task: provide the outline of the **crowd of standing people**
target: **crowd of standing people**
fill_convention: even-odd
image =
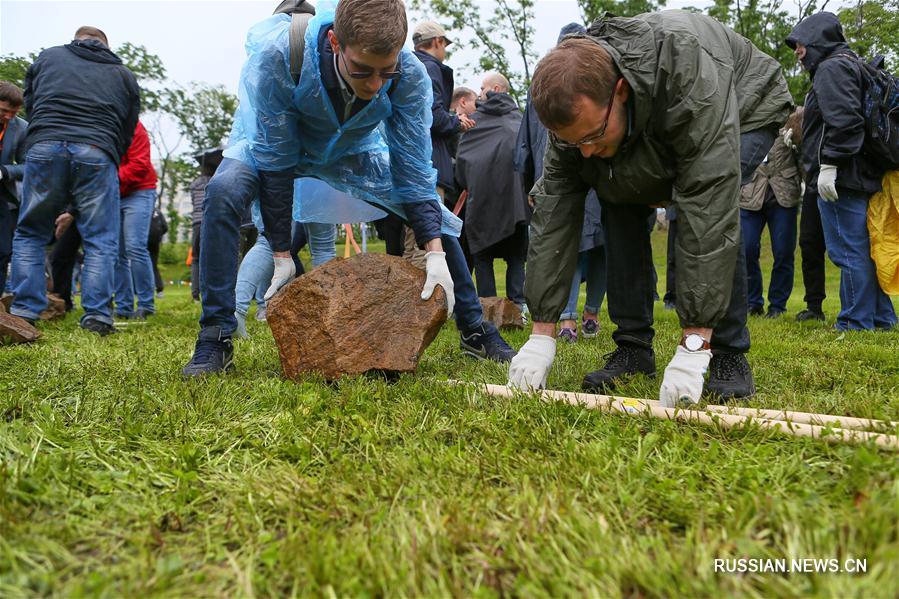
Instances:
[[[225,148],[211,148],[196,155],[200,173],[192,184],[191,293],[203,305],[198,338],[185,377],[233,369],[233,337],[247,336],[246,318],[252,300],[263,319],[266,301],[304,269],[297,252],[308,244],[314,268],[334,257],[337,224],[373,221],[391,254],[403,256],[427,271],[422,300],[442,286],[466,355],[510,363],[509,383],[523,388],[544,387],[560,341],[597,337],[603,302],[614,325],[615,350],[582,383],[588,391],[610,392],[630,375],[656,376],[653,319],[658,284],[649,236],[661,210],[669,231],[665,307],[676,311],[684,333],[664,374],[659,397],[667,405],[697,401],[704,392],[736,400],[756,393],[749,361],[748,316],[783,317],[793,290],[795,249],[799,242],[806,308],[795,319],[824,322],[824,252],[840,270],[840,307],[836,330],[890,330],[897,324],[892,302],[878,282],[867,226],[868,200],[880,190],[887,167],[866,153],[861,60],[847,45],[837,17],[825,11],[803,19],[785,41],[812,81],[803,106],[795,106],[778,62],[711,17],[669,10],[627,18],[603,17],[586,28],[574,22],[561,30],[557,46],[539,62],[524,106],[519,106],[504,75],[484,72],[479,91],[457,86],[446,60],[451,38],[438,22],[417,23],[407,50],[408,20],[401,0],[343,0],[314,7],[300,0],[282,2],[275,14],[250,29],[232,134]],[[102,336],[115,332],[114,319],[151,319],[160,285],[151,255],[154,223],[158,248],[157,182],[147,131],[139,120],[140,92],[136,79],[111,50],[104,31],[81,26],[71,43],[44,50],[27,71],[24,90],[0,81],[0,288],[14,295],[9,313],[34,323],[47,306],[47,284],[73,308],[71,282],[81,254],[81,327]],[[483,316],[479,298],[496,296],[495,260],[505,261],[505,295],[533,320],[533,334],[517,353]],[[767,226],[774,258],[766,294],[760,264],[762,233]],[[578,315],[581,284],[586,283],[586,304]]]

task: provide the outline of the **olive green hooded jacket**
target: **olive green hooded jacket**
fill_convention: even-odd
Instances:
[[[585,158],[576,150],[561,149],[550,140],[545,157],[543,176],[531,191],[536,201],[532,224],[525,292],[530,311],[537,322],[555,322],[565,306],[575,268],[586,193],[592,186],[602,201],[648,205],[673,202],[677,206],[679,223],[676,244],[677,308],[682,327],[714,327],[727,310],[740,242],[739,210],[740,182],[740,133],[783,125],[793,104],[779,64],[741,36],[710,17],[683,11],[665,11],[629,18],[601,17],[588,29],[587,36],[608,51],[631,89],[629,102],[630,132],[612,159]]]

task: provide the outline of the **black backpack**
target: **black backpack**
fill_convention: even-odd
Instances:
[[[862,82],[862,111],[865,122],[865,134],[864,149],[868,158],[887,170],[899,170],[899,80],[884,69],[882,59],[875,59],[872,64],[848,54],[840,54],[839,56],[855,61],[860,70]]]

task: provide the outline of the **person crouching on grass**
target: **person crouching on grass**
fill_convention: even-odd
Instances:
[[[593,187],[602,203],[608,270],[608,313],[618,329],[612,334],[617,347],[600,369],[587,375],[582,383],[585,391],[612,392],[625,378],[639,373],[655,377],[652,251],[646,221],[660,199],[676,205],[679,223],[676,241],[677,311],[683,331],[674,356],[665,371],[659,397],[665,406],[699,401],[703,388],[726,399],[751,397],[756,389],[745,354],[749,349],[745,260],[740,246],[739,187],[750,180],[791,110],[791,98],[779,64],[736,33],[710,17],[683,11],[666,11],[627,18],[601,18],[584,34],[565,38],[536,67],[530,97],[539,118],[551,133],[542,174],[531,193],[535,199],[525,292],[534,322],[533,334],[510,364],[509,384],[524,389],[544,386],[555,355],[555,324],[564,308],[576,263],[586,194]]]

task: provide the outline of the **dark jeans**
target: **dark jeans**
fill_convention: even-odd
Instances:
[[[0,295],[2,295],[6,286],[7,274],[12,255],[12,243],[19,211],[10,209],[7,200],[0,196]]]
[[[506,278],[506,296],[515,303],[522,305],[526,302],[524,295],[525,267],[528,244],[528,226],[523,223],[517,226],[513,234],[488,248],[477,253],[473,257],[478,293],[479,297],[493,297],[497,295],[493,262],[497,258],[503,259],[507,263]]]
[[[629,345],[651,349],[653,338],[654,269],[649,228],[646,223],[655,210],[647,206],[602,202],[602,219],[606,240],[607,264],[607,305],[610,318],[617,328],[612,336],[618,346]],[[737,252],[730,300],[724,316],[714,327],[711,343],[714,352],[743,353],[750,348],[750,338],[746,323],[748,310],[746,266],[744,252]],[[757,130],[741,135],[741,174],[744,181],[750,178],[773,144],[775,132],[769,130]]]
[[[800,219],[799,241],[801,260],[802,275],[805,292],[804,301],[809,309],[821,313],[823,301],[826,297],[825,288],[825,254],[826,248],[817,195],[812,191],[807,191],[803,198]]]
[[[794,279],[794,259],[796,244],[798,207],[784,208],[775,201],[766,201],[760,210],[756,211],[741,209],[741,227],[748,279],[748,304],[750,308],[764,308],[762,272],[759,263],[762,233],[767,223],[770,236],[774,261],[768,291],[769,312],[786,312],[786,304],[792,292]]]
[[[192,223],[192,252],[191,275],[191,291],[193,299],[198,300],[200,295],[199,274],[199,262],[201,239],[201,223]]]
[[[677,220],[670,220],[667,238],[666,271],[666,291],[662,300],[667,304],[676,304],[675,248],[677,231]]]
[[[224,159],[207,187],[203,218],[200,273],[202,305],[201,327],[220,326],[224,335],[231,335],[236,328],[235,307],[235,294],[240,221],[246,207],[258,194],[259,178],[255,170],[238,160]],[[442,242],[449,271],[453,279],[456,303],[454,312],[458,328],[464,333],[479,327],[482,321],[482,310],[458,240],[454,236],[442,235]]]
[[[402,257],[404,252],[404,237],[403,222],[401,218],[391,213],[387,216],[374,222],[378,235],[386,244],[386,253],[389,255]]]
[[[156,238],[151,235],[148,240],[148,248],[153,268],[155,292],[160,293],[164,290],[164,283],[158,268],[158,262],[161,242],[161,238]]]
[[[840,293],[841,309],[835,325],[836,330],[859,330],[890,329],[896,325],[897,319],[890,297],[883,292],[877,279],[876,268],[870,254],[870,240],[867,223],[868,194],[839,188],[839,200],[831,203],[819,197],[819,207],[829,258],[841,270]]]
[[[71,310],[73,306],[72,292],[73,274],[82,240],[76,224],[72,224],[54,243],[50,255],[50,267],[52,286],[52,291],[64,300],[67,310]]]

